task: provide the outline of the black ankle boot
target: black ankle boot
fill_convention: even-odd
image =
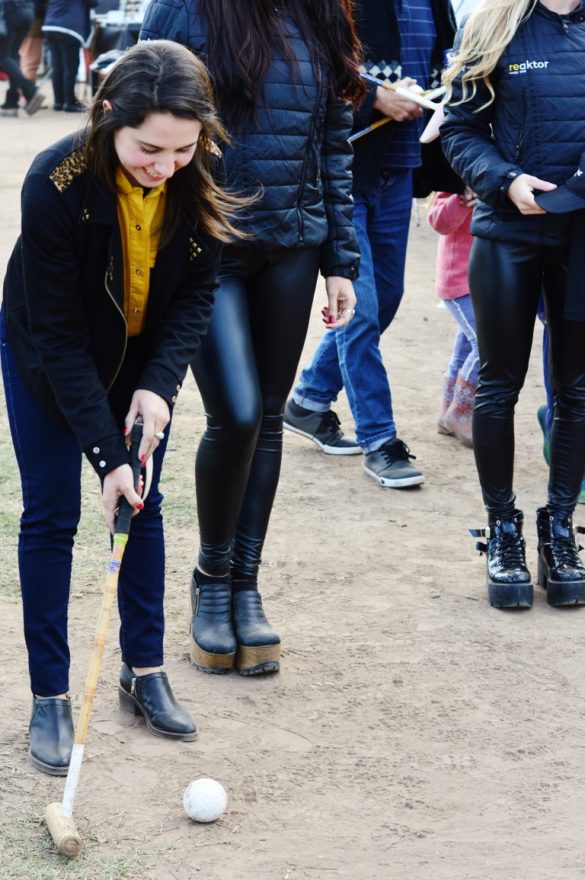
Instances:
[[[525,543],[522,536],[523,514],[517,509],[511,517],[504,519],[490,516],[488,529],[470,530],[473,537],[487,537],[487,544],[478,542],[476,546],[479,551],[487,554],[487,583],[489,600],[491,605],[498,608],[531,608],[533,601],[533,588],[525,557]]]
[[[135,715],[142,715],[150,732],[156,735],[181,741],[193,741],[197,737],[198,729],[190,714],[178,703],[171,689],[166,673],[162,671],[136,677],[125,662],[120,673],[119,695],[122,707],[132,709]]]
[[[581,548],[576,540],[573,528],[572,517],[552,511],[547,507],[537,509],[538,554],[538,583],[547,590],[547,602],[554,607],[585,604],[585,567],[577,554]],[[580,532],[585,531],[579,527]]]
[[[193,664],[203,671],[211,673],[225,673],[233,669],[236,653],[236,642],[232,622],[232,608],[231,581],[229,577],[215,580],[194,570],[191,587],[191,605],[192,609],[190,654]]]
[[[33,701],[33,707],[29,730],[30,738],[29,758],[35,767],[50,775],[62,776],[67,775],[74,738],[74,730],[70,700],[57,698],[40,699],[35,697]]]
[[[233,602],[234,625],[237,643],[236,668],[241,675],[252,675],[278,672],[281,649],[280,638],[272,628],[263,611],[262,600],[255,583],[249,583],[234,591]]]

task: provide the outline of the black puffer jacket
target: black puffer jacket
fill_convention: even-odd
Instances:
[[[294,22],[285,18],[284,26],[297,62],[293,73],[290,65],[275,48],[257,110],[257,122],[234,136],[233,144],[224,150],[228,187],[246,195],[261,190],[261,198],[239,225],[253,235],[256,244],[269,248],[298,248],[322,246],[321,271],[324,276],[337,275],[352,279],[358,276],[359,254],[352,222],[351,170],[352,150],[348,140],[352,119],[349,106],[331,99],[327,70],[322,70],[322,84],[316,81],[308,50]],[[140,35],[140,40],[169,39],[186,45],[206,61],[206,23],[199,18],[197,0],[151,0]]]
[[[496,239],[502,238],[551,245],[566,242],[570,215],[554,214],[523,216],[506,196],[509,186],[519,174],[526,173],[557,184],[564,182],[574,173],[585,145],[585,2],[577,10],[561,17],[538,2],[530,17],[521,25],[499,60],[491,79],[497,99],[483,110],[476,112],[490,97],[482,82],[473,98],[462,103],[460,83],[454,82],[453,96],[446,110],[446,119],[440,129],[444,152],[455,170],[480,198],[474,212],[471,232],[481,237]]]

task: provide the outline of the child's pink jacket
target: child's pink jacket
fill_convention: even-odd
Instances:
[[[461,205],[458,194],[438,192],[429,210],[428,220],[432,228],[440,234],[438,245],[436,264],[436,293],[440,299],[454,299],[469,293],[468,274],[467,275],[469,254],[473,238],[470,232],[470,226],[472,215],[472,208]]]

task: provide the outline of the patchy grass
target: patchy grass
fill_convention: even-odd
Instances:
[[[57,853],[43,819],[44,810],[46,806],[44,786],[27,785],[28,780],[19,775],[17,765],[3,760],[0,769],[0,798],[2,802],[2,810],[0,814],[0,879],[5,880],[98,880],[142,880],[152,866],[147,861],[144,853],[137,849],[127,852],[112,852],[111,847],[102,845],[103,841],[95,830],[83,831],[85,848],[76,860],[68,860]]]

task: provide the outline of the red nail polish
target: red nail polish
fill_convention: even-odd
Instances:
[[[328,319],[328,323],[331,324],[335,323],[335,316],[333,315],[329,315]]]
[[[146,459],[146,455],[144,454],[139,456],[139,459],[141,463],[144,463]]]
[[[136,504],[136,509],[141,510],[143,510],[144,506],[144,502],[141,501]]]
[[[124,426],[122,432],[123,436],[127,436],[129,432],[129,430],[127,426]]]

